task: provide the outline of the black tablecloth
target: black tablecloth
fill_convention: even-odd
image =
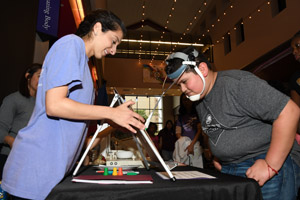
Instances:
[[[172,171],[180,171],[197,170],[208,174],[217,177],[216,179],[200,179],[178,180],[174,182],[160,178],[156,173],[157,169],[151,169],[148,171],[145,169],[139,169],[140,174],[150,174],[153,179],[153,184],[115,185],[105,185],[86,183],[74,183],[71,181],[72,177],[68,176],[59,184],[53,189],[47,198],[49,200],[65,200],[70,199],[74,200],[79,199],[99,199],[132,200],[136,199],[143,200],[176,200],[193,199],[202,200],[206,199],[213,200],[258,200],[262,199],[261,194],[260,187],[257,182],[252,179],[245,178],[223,174],[213,170],[201,169],[187,166],[185,167],[177,167]],[[95,168],[89,167],[85,169],[81,169],[80,175],[89,175],[96,174]]]

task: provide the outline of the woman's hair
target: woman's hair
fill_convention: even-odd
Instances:
[[[81,22],[75,34],[80,37],[87,35],[89,36],[90,33],[97,22],[100,22],[102,26],[102,32],[113,31],[117,31],[115,30],[121,29],[124,36],[126,33],[126,28],[124,24],[116,15],[111,12],[106,10],[98,9],[85,16],[84,20]]]
[[[194,47],[190,46],[186,48],[178,51],[176,52],[181,52],[187,55],[188,55],[188,60],[191,61],[196,61],[197,66],[202,62],[206,63],[209,69],[212,69],[210,62],[207,59],[203,54],[199,53],[198,52],[198,56],[195,56],[194,54],[196,50]],[[165,68],[165,70],[166,74],[170,74],[174,72],[183,65],[182,64],[183,59],[179,58],[174,58],[170,60],[169,59],[167,65]],[[186,72],[191,72],[196,73],[193,66],[188,65]]]
[[[28,88],[28,84],[30,80],[34,74],[36,72],[43,67],[42,66],[42,65],[38,63],[33,63],[25,70],[21,77],[19,84],[19,92],[24,96],[28,98],[30,97],[30,93]],[[27,73],[29,74],[27,75],[29,76],[25,77]]]
[[[188,111],[186,107],[185,107],[183,102],[183,98],[187,98],[187,100],[191,101],[186,97],[184,93],[182,93],[180,97],[180,104],[179,111],[179,115],[183,115],[188,113]],[[197,114],[196,107],[195,107],[196,105],[195,104],[197,103],[193,102],[192,103],[192,107],[190,115],[191,114]]]
[[[158,126],[157,128],[157,124],[153,122],[150,122],[148,128],[149,129],[152,125],[154,128],[156,133]]]
[[[167,127],[168,123],[171,123],[173,127],[174,125],[174,124],[172,120],[167,120],[165,124],[165,127]]]
[[[174,130],[174,124],[172,120],[167,120],[165,124],[164,130],[165,129],[166,131],[168,128],[167,127],[168,123],[171,123],[172,127],[171,126],[171,130]]]

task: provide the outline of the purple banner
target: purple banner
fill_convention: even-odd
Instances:
[[[60,0],[39,0],[39,5],[37,23],[37,31],[40,32],[53,36],[57,37],[58,29],[59,14],[60,4]]]

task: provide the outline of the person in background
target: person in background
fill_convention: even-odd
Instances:
[[[160,130],[158,135],[160,140],[159,144],[161,151],[162,158],[167,161],[169,161],[173,160],[173,152],[175,147],[176,137],[174,127],[172,120],[167,120],[165,126],[162,130]]]
[[[201,136],[201,127],[196,111],[195,107],[195,103],[189,100],[183,92],[180,97],[180,103],[178,119],[177,118],[175,132],[178,139],[175,145],[175,149],[174,154],[176,159],[175,160],[179,162],[182,162],[186,164],[203,168],[202,148],[199,141],[202,137]],[[180,159],[179,160],[178,155],[180,155]],[[187,162],[183,162],[184,159]]]
[[[201,126],[199,122],[194,102],[190,101],[183,92],[180,97],[180,103],[179,114],[178,118],[176,122],[176,137],[179,138],[183,136],[185,136],[189,137],[192,141],[186,150],[187,150],[188,154],[193,154],[194,152],[194,146],[200,137],[201,133]]]
[[[22,198],[31,199],[45,199],[53,188],[69,173],[71,172],[79,156],[85,140],[89,120],[104,120],[114,127],[120,127],[126,129],[131,132],[136,133],[135,128],[140,129],[145,129],[144,119],[138,114],[127,108],[135,103],[132,101],[128,101],[117,107],[113,107],[93,105],[94,93],[93,83],[88,63],[89,58],[93,56],[98,59],[110,54],[114,56],[117,47],[120,43],[126,32],[125,26],[121,20],[110,11],[102,10],[95,10],[86,16],[80,24],[76,34],[67,35],[61,38],[54,43],[47,54],[42,68],[37,91],[35,108],[27,126],[19,131],[4,168],[2,183],[2,188],[10,194],[14,200]]]
[[[298,106],[287,96],[272,87],[265,81],[260,79],[256,76],[249,72],[241,70],[213,71],[210,64],[203,54],[198,53],[196,49],[192,47],[188,48],[170,55],[166,60],[167,64],[165,70],[169,78],[176,82],[180,87],[181,91],[197,104],[196,108],[203,131],[208,135],[209,139],[210,150],[215,157],[214,163],[216,168],[222,172],[239,176],[251,178],[257,181],[261,188],[264,200],[271,199],[282,199],[286,200],[295,199],[297,194],[295,187],[296,177],[293,170],[293,161],[289,154],[293,144],[300,113]]]
[[[37,63],[33,63],[28,67],[22,75],[19,84],[19,90],[5,97],[2,104],[0,108],[0,142],[2,146],[0,156],[0,181],[2,178],[2,174],[3,168],[12,147],[16,136],[19,130],[27,125],[34,108],[35,102],[35,98],[37,90],[38,82],[41,71],[42,65]]]
[[[290,88],[290,95],[292,100],[300,107],[300,69],[294,73],[290,79],[289,84]],[[291,156],[294,162],[294,165],[296,162],[297,166],[294,166],[294,172],[297,176],[296,180],[300,180],[300,171],[298,170],[300,167],[300,122],[299,120],[296,136],[295,138],[297,142],[298,143],[294,142],[293,148],[291,152]],[[291,44],[292,52],[296,61],[300,62],[300,32],[299,30],[291,39]],[[299,181],[296,187],[298,188],[298,199],[300,199],[300,181]]]
[[[290,89],[290,95],[292,100],[300,107],[300,69],[294,73],[290,79],[289,83]],[[291,40],[291,44],[292,52],[296,61],[300,62],[300,31],[293,36]],[[299,137],[300,129],[300,122],[298,125],[296,138],[299,143],[300,143],[300,135]]]
[[[160,136],[156,135],[157,129],[157,124],[153,122],[150,122],[148,128],[147,127],[147,132],[149,135],[154,144],[158,151],[160,151],[159,144],[159,137]]]
[[[294,102],[300,107],[300,70],[297,70],[292,76],[290,80],[291,97]],[[296,61],[300,62],[300,31],[293,36],[291,40],[291,44],[292,52]]]

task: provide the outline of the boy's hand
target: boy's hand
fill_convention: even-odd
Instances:
[[[246,171],[246,175],[248,178],[252,178],[254,179],[258,182],[260,186],[263,186],[265,182],[269,180],[269,179],[275,175],[275,173],[271,170],[269,170],[268,166],[265,160],[263,159],[259,159]]]

